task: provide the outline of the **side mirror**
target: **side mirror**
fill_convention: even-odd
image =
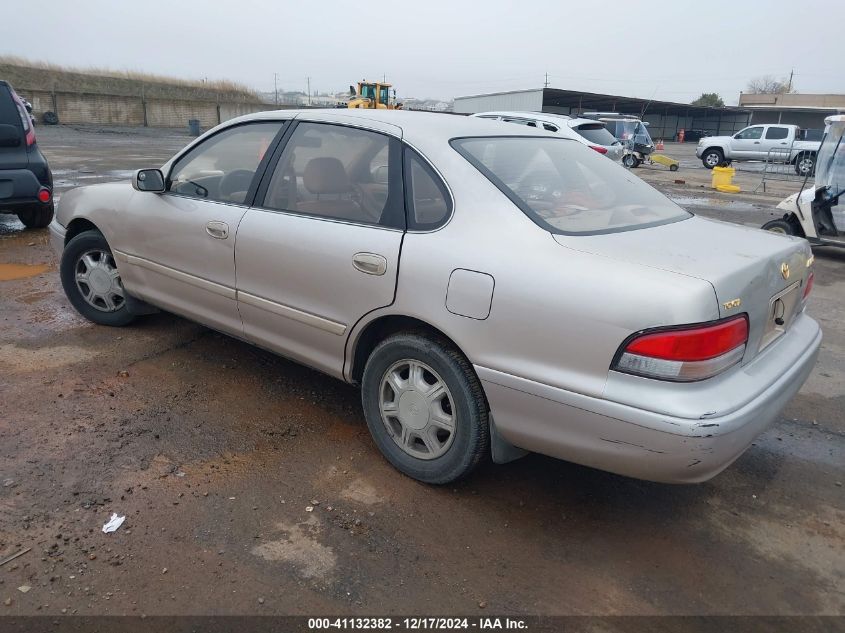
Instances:
[[[16,126],[3,124],[5,125],[0,125],[0,147],[17,147],[21,145],[22,140],[20,131]]]
[[[136,172],[133,178],[133,186],[137,191],[158,193],[162,193],[166,190],[163,172],[159,169],[143,169]]]

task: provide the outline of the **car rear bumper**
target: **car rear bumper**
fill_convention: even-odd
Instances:
[[[725,415],[709,417],[705,408],[697,418],[677,417],[571,392],[490,369],[476,366],[491,407],[497,430],[505,440],[518,447],[589,466],[637,478],[668,483],[694,483],[712,478],[739,457],[757,436],[769,426],[804,383],[814,366],[821,340],[821,332],[817,322],[803,314],[779,343],[750,363],[733,371],[743,374],[746,388],[749,375],[768,382],[756,385],[751,399]],[[759,363],[775,363],[780,369],[775,379],[770,381],[771,371],[760,371]]]
[[[44,186],[33,172],[27,169],[14,169],[12,170],[0,170],[0,209],[13,209],[17,207],[35,204],[41,204],[38,199],[38,193]]]

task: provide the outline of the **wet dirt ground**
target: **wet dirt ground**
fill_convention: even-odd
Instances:
[[[483,614],[842,614],[845,610],[845,251],[819,250],[811,311],[824,327],[825,341],[814,373],[777,422],[733,466],[707,484],[668,486],[629,479],[534,455],[504,466],[485,465],[467,481],[448,487],[428,487],[401,476],[382,459],[368,436],[356,389],[172,315],[156,314],[121,330],[95,326],[78,317],[63,296],[45,230],[27,231],[11,216],[0,216],[0,561],[28,546],[32,550],[0,568],[0,614]],[[125,176],[133,168],[159,165],[189,138],[171,131],[39,128],[39,141],[56,174],[59,195],[70,186]],[[671,196],[706,201],[687,203],[694,212],[748,224],[763,223],[771,210],[769,197],[747,206],[714,203],[709,194],[658,182]],[[107,536],[100,530],[113,512],[127,517],[121,529]]]

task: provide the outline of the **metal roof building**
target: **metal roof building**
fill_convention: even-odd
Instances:
[[[551,88],[514,91],[459,97],[454,99],[454,112],[468,114],[486,111],[505,110],[544,112],[573,115],[586,112],[616,112],[635,115],[648,122],[651,136],[656,139],[674,139],[680,129],[704,130],[708,135],[725,135],[734,133],[749,124],[752,111],[741,107],[724,107],[720,108],[621,96]]]
[[[804,128],[824,129],[824,117],[845,112],[845,95],[837,94],[802,94],[798,93],[776,94],[762,94],[740,93],[739,102],[740,106],[752,112],[751,123],[758,124],[773,123],[794,124]]]

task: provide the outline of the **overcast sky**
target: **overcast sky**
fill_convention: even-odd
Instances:
[[[389,0],[344,1],[200,0],[23,0],[11,3],[16,19],[0,21],[0,52],[68,65],[137,70],[188,78],[230,79],[263,91],[273,90],[273,74],[278,72],[280,89],[303,90],[310,75],[312,90],[337,91],[362,78],[388,77],[402,97],[441,98],[542,86],[547,71],[551,87],[687,102],[703,92],[717,92],[731,105],[751,77],[767,74],[785,78],[793,68],[798,91],[845,93],[845,56],[841,47],[845,10],[842,0],[706,0],[661,0],[602,2],[533,1]]]

